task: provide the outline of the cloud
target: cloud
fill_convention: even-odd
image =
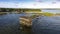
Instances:
[[[3,3],[5,2],[0,2],[0,7],[7,8],[60,8],[60,2],[55,3],[57,4],[47,3],[48,2],[44,3],[35,2],[25,3],[18,3],[8,2],[10,3],[7,2]]]

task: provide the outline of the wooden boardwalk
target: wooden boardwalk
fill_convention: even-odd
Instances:
[[[20,20],[20,25],[21,27],[20,28],[22,33],[20,34],[31,34],[32,33],[31,29],[32,31],[31,25],[32,27],[32,18],[25,16],[23,16],[19,18]]]
[[[20,20],[20,24],[27,26],[31,26],[32,24],[32,19],[29,17],[23,16],[19,18]]]

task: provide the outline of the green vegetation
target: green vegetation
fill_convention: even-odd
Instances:
[[[0,12],[0,15],[8,14],[6,12]]]
[[[45,12],[44,11],[43,15],[48,16],[53,16],[54,14],[53,13]]]
[[[31,17],[32,19],[38,16],[39,15],[32,15]]]
[[[5,14],[6,14],[6,12],[12,13],[16,13],[17,14],[18,13],[19,14],[23,12],[28,12],[29,13],[33,12],[34,13],[38,13],[33,15],[30,17],[34,18],[38,16],[44,15],[45,16],[53,16],[53,14],[48,12],[39,13],[42,12],[40,9],[27,9],[15,8],[0,8],[0,15]],[[38,15],[37,16],[37,14],[38,14]]]
[[[45,16],[53,16],[55,14],[47,12],[43,12],[43,13],[38,14],[40,13],[32,15],[31,18],[36,18],[36,17],[44,15]]]
[[[22,13],[21,10],[23,9],[13,8],[0,8],[0,12],[9,12],[13,13],[11,12],[18,13]]]

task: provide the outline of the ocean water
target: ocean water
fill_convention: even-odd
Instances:
[[[21,33],[20,28],[19,20],[20,16],[24,16],[26,14],[7,14],[3,15],[0,15],[0,34],[20,34]]]
[[[33,19],[32,24],[32,30],[33,34],[60,34],[60,16],[46,17],[48,16],[40,16],[40,17]]]

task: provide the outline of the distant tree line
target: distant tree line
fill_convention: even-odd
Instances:
[[[20,9],[8,8],[0,8],[0,12],[9,12],[18,11],[19,13]]]

